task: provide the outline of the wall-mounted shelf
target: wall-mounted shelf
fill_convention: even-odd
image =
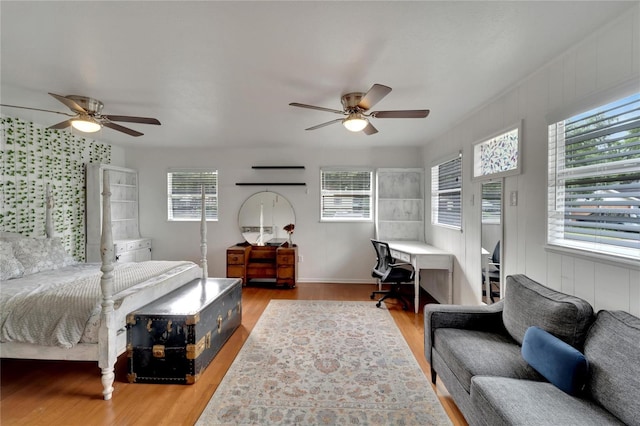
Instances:
[[[274,169],[305,169],[305,166],[252,166],[252,169],[259,169],[263,170]]]
[[[239,186],[306,186],[306,183],[296,182],[237,182],[236,185]]]

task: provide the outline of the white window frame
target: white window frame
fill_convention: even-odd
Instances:
[[[487,137],[473,144],[472,181],[481,181],[519,174],[521,171],[521,158],[522,136],[522,120],[519,120],[518,122],[498,131]],[[516,163],[515,167],[503,168],[496,172],[482,174],[482,152],[483,148],[493,145],[499,144],[506,135],[515,132],[516,138]]]
[[[570,179],[576,180],[580,178],[610,176],[632,172],[638,172],[640,168],[640,158],[623,158],[617,161],[597,163],[571,167],[565,169],[565,137],[564,124],[566,120],[580,116],[585,113],[605,108],[613,103],[624,99],[638,92],[636,87],[634,91],[623,93],[618,92],[614,100],[610,95],[601,96],[600,101],[596,103],[584,104],[561,116],[555,115],[548,119],[549,125],[548,148],[549,159],[548,164],[548,194],[547,239],[548,248],[565,250],[594,257],[616,260],[626,262],[631,261],[637,263],[640,258],[640,247],[636,248],[610,244],[611,240],[607,238],[608,228],[601,234],[594,233],[591,237],[593,241],[586,241],[574,238],[565,238],[566,233],[573,231],[571,225],[575,220],[567,219],[565,213],[567,199],[577,201],[574,194],[567,194],[565,182]],[[624,206],[616,206],[616,208],[627,207],[640,210],[635,196],[630,196],[613,202],[618,203],[629,197],[629,204]],[[627,229],[630,224],[622,221],[619,226]],[[576,238],[582,238],[582,231],[577,231]],[[581,203],[576,208],[591,208]],[[638,241],[640,241],[640,222],[638,224]],[[597,199],[597,191],[593,191],[595,199]],[[599,180],[593,187],[604,180]]]
[[[462,151],[457,154],[446,158],[431,167],[431,223],[434,225],[458,230],[462,230],[463,209],[462,196],[462,181],[463,177],[462,162]],[[459,210],[459,223],[455,224],[444,222],[440,210],[440,204],[439,202],[441,195],[458,194]],[[441,189],[439,186],[439,181],[440,167],[446,164],[455,161],[459,161],[459,167],[460,173],[458,177],[459,185],[454,188],[449,188]]]
[[[219,177],[218,170],[200,168],[196,169],[186,168],[172,168],[167,171],[167,221],[175,222],[201,221],[202,210],[201,206],[202,196],[202,184],[196,181],[193,185],[194,192],[177,196],[172,193],[172,184],[175,173],[185,174],[193,174],[193,179],[199,179],[203,173],[214,175],[214,182],[210,184],[208,189],[206,189],[205,199],[207,216],[205,221],[218,221],[219,203],[218,191],[219,187]],[[194,213],[188,216],[176,216],[173,206],[173,201],[181,198],[186,198],[191,200],[194,206]]]
[[[374,170],[370,168],[348,167],[322,167],[320,170],[320,222],[372,222],[374,215],[373,209],[374,193]],[[333,172],[348,172],[369,173],[369,190],[355,190],[345,189],[341,191],[337,191],[324,188],[324,174]],[[355,195],[368,197],[369,212],[368,216],[358,214],[352,210],[343,215],[337,216],[332,216],[328,214],[330,210],[325,210],[325,201],[334,198],[338,198],[341,196],[353,196]]]

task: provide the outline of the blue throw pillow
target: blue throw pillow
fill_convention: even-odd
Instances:
[[[550,382],[568,394],[576,396],[584,387],[588,374],[588,362],[584,355],[578,350],[539,327],[532,326],[527,329],[525,333],[521,351],[523,359]]]

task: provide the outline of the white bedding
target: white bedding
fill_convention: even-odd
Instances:
[[[101,297],[99,263],[73,265],[50,271],[42,272],[24,277],[0,282],[0,342],[21,342],[49,346],[72,347],[78,343],[96,343],[100,321]],[[139,290],[153,285],[164,277],[195,266],[193,262],[179,261],[150,261],[137,263],[114,263],[114,309],[118,308],[123,298]]]

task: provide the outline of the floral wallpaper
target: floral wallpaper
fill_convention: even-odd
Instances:
[[[61,239],[66,250],[78,261],[85,261],[85,164],[97,162],[110,163],[112,146],[72,134],[67,130],[50,130],[33,123],[10,117],[2,116],[0,120],[0,231],[15,232],[30,236],[45,236],[45,205],[46,185],[50,184],[54,200],[53,220],[55,236]]]

